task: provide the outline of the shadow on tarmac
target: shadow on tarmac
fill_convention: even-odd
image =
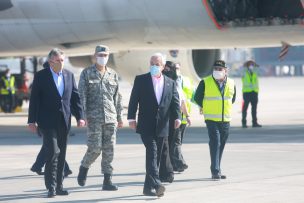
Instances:
[[[244,129],[240,127],[230,127],[230,135],[228,141],[230,143],[304,143],[304,138],[303,134],[304,130],[304,125],[273,125],[271,126],[264,126],[261,128],[250,128]],[[36,135],[30,132],[26,127],[20,126],[0,126],[0,138],[1,140],[0,145],[41,145],[42,139]],[[186,145],[188,143],[195,144],[209,143],[208,133],[206,127],[190,127],[186,129],[186,134],[183,141]],[[141,140],[139,135],[132,130],[128,128],[123,128],[118,130],[117,137],[117,145],[130,144],[142,144]],[[69,141],[69,145],[86,145],[86,128],[79,128],[73,127],[72,131],[75,136],[70,136]]]

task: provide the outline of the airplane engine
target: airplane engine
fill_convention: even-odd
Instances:
[[[212,66],[215,60],[220,58],[220,50],[214,49],[216,50],[179,50],[161,51],[161,53],[166,55],[167,60],[170,60],[174,62],[179,62],[181,65],[181,70],[182,74],[187,76],[191,78],[197,82],[203,77],[209,75],[212,71]],[[111,60],[112,66],[121,76],[124,79],[131,82],[134,80],[135,75],[142,74],[148,72],[150,64],[149,63],[151,55],[160,51],[152,50],[147,50],[145,51],[122,51],[113,54]]]
[[[181,65],[181,70],[182,74],[187,76],[191,78],[197,82],[202,78],[208,75],[212,72],[212,66],[215,60],[220,58],[220,50],[216,49],[212,50],[179,50],[161,51],[161,53],[166,55],[166,60],[170,60],[174,62],[179,62]],[[149,65],[150,57],[155,53],[160,51],[158,50],[148,50],[140,51],[134,50],[136,51],[121,51],[111,54],[107,65],[117,71],[122,79],[133,83],[134,78],[136,75],[145,73],[149,71]],[[94,57],[86,55],[88,56],[83,56],[69,57],[69,61],[73,66],[82,68],[87,67],[93,63],[94,63]]]

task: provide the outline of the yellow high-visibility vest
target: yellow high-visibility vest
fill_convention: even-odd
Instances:
[[[257,72],[253,70],[252,74],[250,74],[248,70],[247,71],[247,67],[244,75],[242,78],[242,82],[243,84],[242,91],[243,93],[250,92],[254,91],[254,92],[258,93],[259,92],[258,79]]]
[[[218,121],[228,122],[231,121],[232,104],[232,100],[234,93],[234,80],[227,78],[226,85],[225,84],[224,94],[222,95],[216,82],[212,76],[211,76],[204,78],[205,87],[205,91],[203,101],[203,112],[205,120]]]
[[[183,76],[182,77],[182,89],[186,100],[185,104],[186,102],[186,107],[189,114],[191,111],[191,101],[193,94],[193,83],[191,79],[187,77]],[[183,113],[182,115],[182,124],[187,124],[187,120],[185,115]]]
[[[4,80],[5,87],[2,87],[0,91],[0,94],[3,95],[9,95],[9,89],[8,91],[9,87],[11,89],[11,93],[14,94],[15,94],[15,78],[16,77],[12,76],[11,75],[10,80],[6,80],[8,79],[6,77],[2,77],[3,82]]]

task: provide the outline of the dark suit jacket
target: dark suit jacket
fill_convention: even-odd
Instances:
[[[60,95],[55,84],[50,68],[45,68],[35,74],[34,79],[32,86],[29,109],[28,123],[37,123],[40,128],[47,129],[56,129],[58,125],[58,121],[61,115],[63,115],[64,119],[67,129],[70,129],[71,121],[71,108],[73,111],[73,113],[77,120],[84,118],[83,113],[83,109],[75,82],[74,75],[70,71],[63,69],[64,87],[64,91],[62,97]]]
[[[136,132],[142,135],[154,135],[162,137],[168,136],[169,115],[172,114],[173,119],[180,119],[180,111],[179,98],[175,82],[168,77],[164,76],[164,87],[162,96],[160,104],[158,105],[156,97],[154,91],[152,79],[150,73],[136,76],[129,103],[128,112],[128,119],[136,119],[136,113],[139,105],[137,127]]]

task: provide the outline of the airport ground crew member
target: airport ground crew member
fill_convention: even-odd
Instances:
[[[7,113],[11,113],[14,111],[15,105],[15,92],[16,94],[15,85],[15,78],[13,75],[12,77],[9,69],[6,69],[5,74],[2,78],[1,76],[0,87],[0,91],[2,103],[1,107],[3,111]]]
[[[242,126],[243,128],[247,128],[247,122],[246,118],[247,116],[247,110],[250,102],[251,104],[252,123],[252,127],[262,127],[262,125],[258,124],[257,119],[257,113],[258,95],[259,89],[258,76],[258,72],[257,70],[258,66],[254,61],[250,60],[246,62],[245,61],[244,66],[242,78],[242,86],[243,98],[244,102],[242,110]]]
[[[196,102],[202,109],[208,131],[209,139],[209,145],[211,160],[211,167],[212,179],[218,180],[221,179],[226,179],[226,176],[221,173],[221,161],[224,148],[229,135],[229,131],[232,109],[232,105],[235,101],[236,93],[235,85],[233,80],[227,77],[227,67],[225,62],[221,60],[217,60],[214,64],[213,69],[213,74],[203,79],[199,84],[196,91],[194,98]]]
[[[116,135],[117,127],[123,127],[122,116],[122,108],[123,110],[121,94],[119,93],[118,74],[106,65],[109,57],[109,47],[102,45],[98,45],[95,49],[95,53],[96,63],[83,70],[80,77],[79,88],[80,96],[84,106],[85,115],[87,122],[88,130],[87,134],[88,138],[87,143],[88,148],[81,163],[78,176],[78,183],[81,187],[85,185],[88,170],[91,165],[98,157],[102,151],[101,171],[104,175],[103,190],[118,190],[117,186],[112,184],[111,180],[113,168],[111,164],[114,156],[114,146],[116,142]]]

